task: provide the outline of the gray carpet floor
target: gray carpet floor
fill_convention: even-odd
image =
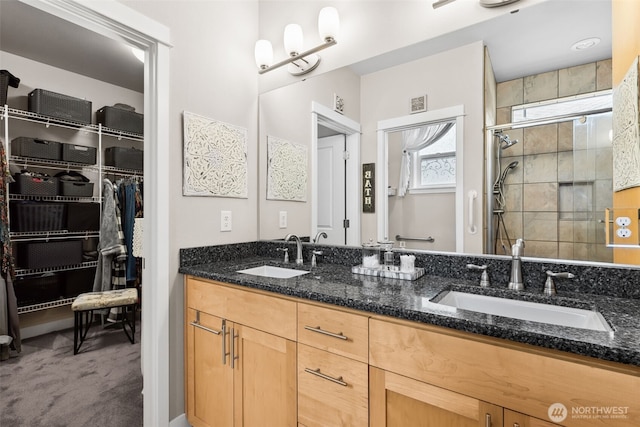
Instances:
[[[132,345],[120,327],[113,325],[103,329],[99,323],[93,325],[78,355],[73,356],[73,333],[72,329],[23,340],[21,353],[12,352],[8,360],[0,362],[0,426],[7,427],[133,427],[142,426],[143,412],[142,380],[140,365],[140,324],[136,325],[136,342]]]

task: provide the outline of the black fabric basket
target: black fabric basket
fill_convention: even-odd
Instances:
[[[36,196],[58,196],[58,179],[54,177],[41,177],[22,174],[16,174],[14,177],[15,182],[10,185],[11,193],[18,194]]]
[[[89,182],[68,181],[60,180],[59,182],[60,194],[61,196],[76,197],[93,197],[93,188],[94,184]]]
[[[28,232],[51,231],[57,231],[65,229],[65,215],[66,205],[62,203],[53,203],[26,201],[10,201],[10,230],[14,232]]]
[[[61,285],[63,298],[72,298],[77,296],[82,293],[93,291],[93,283],[95,278],[96,268],[86,268],[84,269],[65,271],[62,286]]]
[[[97,151],[96,148],[78,145],[68,144],[62,143],[62,152],[61,159],[65,161],[86,164],[96,164],[96,155]]]
[[[20,79],[12,75],[9,71],[5,70],[0,70],[0,106],[3,106],[7,104],[8,92],[8,87],[10,86],[16,88],[19,86]]]
[[[68,203],[66,209],[67,213],[66,218],[66,229],[71,232],[98,231],[100,230],[100,203]]]
[[[111,129],[143,135],[144,119],[143,114],[138,113],[121,108],[106,106],[96,111],[96,121],[106,127]]]
[[[143,151],[132,148],[114,147],[110,147],[105,150],[105,165],[124,169],[143,170]]]
[[[62,295],[61,282],[62,276],[59,274],[46,273],[38,276],[29,276],[17,277],[14,281],[14,288],[17,300],[17,305],[21,307],[46,302],[59,299]]]
[[[82,263],[82,240],[69,240],[65,241],[18,243],[17,260],[17,264],[20,268],[35,269],[76,265]]]
[[[23,137],[14,138],[11,142],[11,154],[17,156],[28,157],[52,160],[61,160],[61,143],[53,141],[21,136]]]
[[[36,89],[28,94],[28,111],[50,117],[80,124],[91,124],[92,103],[89,101],[50,91],[42,89]]]

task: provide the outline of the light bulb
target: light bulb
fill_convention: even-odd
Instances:
[[[271,43],[267,40],[258,40],[255,45],[255,59],[257,66],[261,69],[267,68],[272,65],[273,61],[273,51]]]
[[[318,23],[318,27],[320,38],[325,41],[337,40],[339,33],[339,28],[340,24],[339,15],[337,9],[333,7],[325,7],[319,12]]]
[[[285,51],[291,56],[295,56],[299,54],[303,49],[303,35],[302,28],[297,24],[289,24],[285,27],[284,34],[284,43]]]

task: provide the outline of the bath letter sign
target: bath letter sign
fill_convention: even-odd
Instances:
[[[363,182],[362,195],[362,199],[363,213],[375,213],[375,163],[367,163],[362,166],[363,175],[362,184]]]

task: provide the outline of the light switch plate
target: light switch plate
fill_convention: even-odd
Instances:
[[[287,228],[287,211],[280,211],[279,214],[279,228],[284,229],[282,228]]]
[[[221,226],[220,231],[231,231],[232,229],[232,212],[230,211],[221,211]]]

